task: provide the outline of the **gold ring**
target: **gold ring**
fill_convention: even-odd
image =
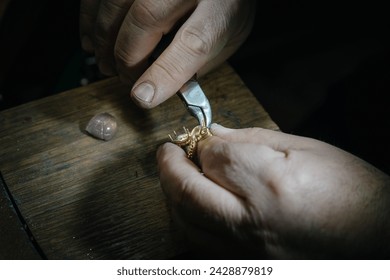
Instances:
[[[210,136],[212,136],[212,134],[209,129],[209,128],[203,125],[199,125],[195,127],[191,130],[191,131],[185,127],[183,127],[184,131],[185,132],[181,134],[177,134],[174,130],[173,133],[173,138],[170,134],[168,135],[172,143],[173,143],[183,148],[187,155],[189,159],[193,158],[193,157],[196,152],[197,144],[202,140]]]

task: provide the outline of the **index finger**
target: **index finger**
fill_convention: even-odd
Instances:
[[[114,50],[117,69],[123,81],[134,81],[138,72],[144,68],[146,64],[146,60],[150,55],[161,39],[163,35],[168,33],[174,26],[178,20],[188,13],[195,1],[175,0],[169,1],[135,0],[123,21],[118,34]]]
[[[94,51],[94,43],[93,41],[95,29],[95,25],[100,4],[100,0],[81,0],[80,5],[79,23],[80,33],[80,37],[82,46],[85,51],[92,52]]]
[[[259,144],[267,146],[271,148],[276,151],[286,153],[290,150],[297,149],[301,150],[304,148],[308,149],[314,147],[318,142],[314,139],[303,137],[263,128],[257,127],[246,128],[236,129],[232,129],[224,127],[218,124],[211,124],[211,132],[215,135],[229,142],[236,143],[248,143]]]
[[[228,28],[224,23],[228,21],[215,16],[215,9],[213,9],[214,1],[199,1],[199,4],[190,16],[177,32],[172,42],[147,70],[143,74],[136,82],[132,90],[132,97],[141,107],[150,108],[154,107],[166,100],[179,90],[188,80],[211,60],[216,56],[226,43],[228,34],[226,28]],[[221,18],[225,14],[220,12]]]

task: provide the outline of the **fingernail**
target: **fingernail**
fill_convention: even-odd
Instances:
[[[87,51],[93,51],[94,49],[92,41],[88,36],[83,36],[81,42],[82,48]]]
[[[143,82],[135,87],[133,90],[133,94],[135,98],[139,101],[143,103],[150,103],[153,99],[155,92],[155,87],[151,84],[147,82]]]

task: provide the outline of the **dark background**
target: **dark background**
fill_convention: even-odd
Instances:
[[[390,126],[388,111],[390,86],[389,53],[390,47],[388,43],[389,24],[384,5],[372,1],[362,4],[346,1],[331,2],[278,0],[274,1],[258,1],[257,16],[253,32],[243,46],[229,61],[281,129],[285,132],[317,138],[349,151],[365,159],[386,172],[390,171],[388,130]],[[22,1],[13,0],[0,21],[0,110],[2,110],[104,78],[90,59],[90,55],[81,51],[78,33],[78,19],[79,1],[64,0]]]

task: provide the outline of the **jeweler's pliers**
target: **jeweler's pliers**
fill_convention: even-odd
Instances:
[[[200,86],[195,77],[194,77],[184,84],[177,94],[181,98],[190,114],[196,118],[200,125],[210,127],[212,120],[212,113],[210,104],[208,99],[203,91]]]
[[[199,124],[205,126],[210,127],[212,120],[212,116],[211,107],[209,102],[205,94],[198,83],[195,74],[190,80],[185,83],[177,93],[177,95],[181,98],[190,114],[196,118]],[[150,62],[156,60],[158,56],[162,53],[172,40],[177,30],[176,28],[175,31],[173,31],[164,36],[158,45],[152,53]]]

